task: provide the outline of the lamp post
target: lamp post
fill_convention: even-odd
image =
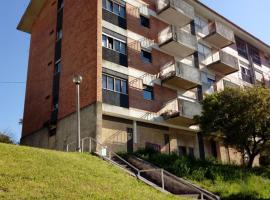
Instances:
[[[75,75],[73,78],[73,82],[76,86],[76,103],[77,119],[77,149],[75,149],[79,152],[81,152],[81,146],[80,139],[81,141],[80,128],[80,85],[82,81],[82,77],[79,75]]]

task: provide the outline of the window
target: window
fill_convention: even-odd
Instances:
[[[123,18],[127,17],[126,16],[126,12],[125,7],[121,6],[120,7],[120,16]]]
[[[62,29],[59,29],[57,32],[57,40],[63,39],[62,38],[63,34]]]
[[[64,0],[58,0],[58,10],[62,9],[64,5]]]
[[[123,80],[121,80],[121,92],[125,94],[127,94],[127,81]]]
[[[102,45],[103,47],[107,47],[107,36],[106,35],[102,35]]]
[[[120,42],[120,53],[125,54],[126,54],[126,44],[122,42]]]
[[[118,52],[120,52],[120,44],[121,42],[117,40],[114,40],[114,49]]]
[[[103,89],[107,89],[107,76],[103,74],[102,77],[102,87]]]
[[[53,106],[53,111],[54,111],[58,110],[59,106],[58,102],[57,104],[56,102]]]
[[[56,62],[55,67],[55,74],[60,73],[61,69],[61,61],[60,60]]]
[[[126,43],[123,42],[114,38],[108,36],[103,34],[102,37],[102,46],[113,50],[118,52],[122,54],[126,54]]]
[[[253,62],[259,65],[261,65],[261,61],[260,54],[258,49],[250,45],[248,47],[250,56],[251,56]]]
[[[121,91],[121,80],[119,79],[115,79],[115,91],[120,93]]]
[[[104,0],[102,1],[103,3],[103,9],[104,9],[113,13],[123,18],[127,17],[126,16],[126,13],[125,6],[123,6],[117,3],[110,0]]]
[[[107,37],[107,42],[108,40],[107,46],[108,48],[116,50],[114,47],[114,42],[113,38]]]
[[[148,18],[144,16],[140,15],[140,21],[141,25],[145,27],[150,28],[150,22],[149,18]]]
[[[178,147],[179,151],[179,156],[187,156],[187,150],[185,146],[180,146]]]
[[[247,59],[248,59],[247,46],[246,42],[241,39],[237,37],[236,38],[236,42],[238,54],[243,57]]]
[[[149,63],[153,62],[152,61],[152,54],[149,52],[142,50],[141,51],[141,58],[144,62]]]
[[[103,74],[102,77],[102,88],[104,89],[113,91],[119,93],[123,94],[127,94],[127,81],[123,79],[115,77],[105,74]]]
[[[145,100],[154,100],[153,88],[149,86],[144,86],[143,92],[143,96]]]
[[[148,149],[155,150],[153,151],[160,152],[161,150],[161,149],[160,145],[148,142],[145,143],[145,148]]]
[[[110,90],[114,91],[114,78],[109,76],[107,78],[107,89]]]
[[[252,75],[250,69],[245,68],[241,66],[241,70],[242,80],[251,84],[253,84]]]
[[[209,47],[208,47],[202,44],[198,43],[198,51],[199,61],[201,62],[208,58],[210,55],[211,57],[212,51]]]

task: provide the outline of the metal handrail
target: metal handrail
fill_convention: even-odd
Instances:
[[[154,171],[161,171],[162,191],[163,189],[165,192],[164,175],[164,169],[158,168],[154,168],[145,170],[141,170],[136,167],[124,159],[116,153],[109,148],[110,147],[105,146],[99,142],[95,139],[91,137],[86,137],[81,139],[82,145],[82,154],[84,151],[84,141],[88,139],[89,139],[89,153],[92,153],[92,141],[96,143],[98,146],[99,144],[101,148],[106,148],[104,149],[108,150],[109,155],[108,157],[111,162],[113,161],[111,159],[112,155],[116,157],[124,163],[130,167],[135,171],[135,175],[141,180],[141,173],[145,172]],[[75,144],[77,142],[72,142],[68,144],[66,149],[67,153],[69,151],[69,147],[71,144]],[[103,157],[107,157],[97,152],[96,152],[99,156]],[[150,182],[152,183],[151,180]]]
[[[155,167],[148,169],[143,169],[141,170],[136,167],[123,158],[113,151],[108,147],[104,145],[99,142],[94,138],[90,137],[85,137],[81,139],[82,145],[82,152],[84,152],[84,143],[88,138],[89,140],[89,153],[92,153],[92,141],[94,142],[102,148],[104,148],[109,151],[108,152],[108,156],[103,155],[97,152],[96,152],[99,156],[105,158],[109,158],[106,160],[108,160],[113,163],[113,160],[111,160],[112,155],[131,168],[135,171],[135,174],[137,178],[145,182],[145,183],[154,185],[162,189],[162,191],[166,192],[165,187],[165,183],[164,174],[166,174],[172,177],[173,177],[182,183],[190,187],[191,187],[200,193],[202,200],[205,196],[206,197],[211,200],[219,200],[221,199],[217,196],[193,184],[170,173],[171,172],[166,171],[162,168]],[[141,173],[148,172],[153,172],[156,171],[160,171],[161,175],[161,187],[157,185],[151,181],[146,179],[141,176]],[[72,144],[76,143],[77,142],[72,142],[68,144],[66,150],[69,151],[68,147]]]

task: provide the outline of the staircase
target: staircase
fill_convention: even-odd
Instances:
[[[129,156],[125,159],[120,156],[114,152],[109,148],[100,143],[95,139],[90,137],[86,137],[81,140],[82,144],[82,153],[86,148],[89,153],[93,153],[104,160],[120,168],[130,175],[135,177],[143,182],[156,189],[162,192],[166,193],[170,193],[175,195],[184,197],[188,197],[192,199],[211,200],[220,200],[219,197],[202,188],[172,174],[167,171],[141,159],[134,156]],[[68,152],[71,149],[67,147],[74,143],[68,144],[66,149]],[[85,148],[87,144],[89,147]]]
[[[216,200],[220,199],[219,197],[193,184],[172,174],[165,170],[161,169],[154,165],[134,156],[127,158],[127,162],[139,170],[139,175],[143,178],[149,181],[159,188],[159,190],[163,190],[169,193],[180,196],[184,197],[188,197],[192,199]],[[136,176],[136,171],[132,169],[132,168],[117,157],[112,156],[112,160],[116,163],[122,168],[123,168]]]

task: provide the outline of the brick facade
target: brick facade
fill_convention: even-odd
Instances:
[[[54,48],[55,40],[56,14],[57,4],[51,4],[55,1],[51,0],[46,3],[42,12],[36,21],[32,28],[31,41],[30,48],[26,90],[23,123],[22,136],[28,135],[42,128],[45,123],[50,120],[50,116],[52,107],[52,87],[54,68]]]

